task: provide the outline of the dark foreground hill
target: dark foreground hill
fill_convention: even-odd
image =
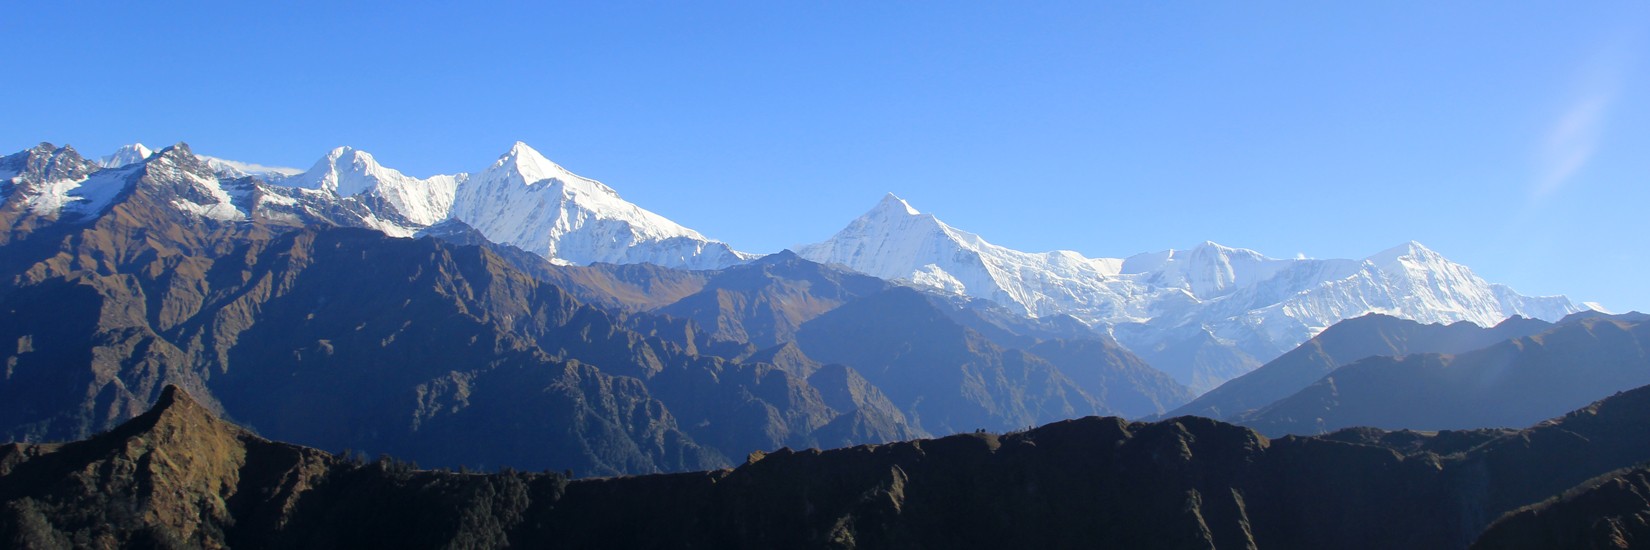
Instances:
[[[9,444],[0,448],[0,544],[16,547],[116,546],[137,547],[605,547],[748,548],[849,547],[1465,548],[1502,513],[1549,498],[1593,477],[1650,459],[1650,388],[1635,389],[1529,429],[1426,434],[1359,429],[1320,437],[1268,439],[1249,429],[1191,416],[1147,424],[1093,416],[1006,435],[984,433],[834,450],[754,454],[740,468],[694,473],[574,480],[555,473],[474,474],[415,470],[387,458],[371,463],[262,439],[220,420],[172,386],[146,414],[91,439],[62,445]],[[1549,507],[1605,518],[1632,515],[1613,504],[1578,509],[1568,497]],[[1532,521],[1528,510],[1504,517],[1495,528],[1504,531]]]

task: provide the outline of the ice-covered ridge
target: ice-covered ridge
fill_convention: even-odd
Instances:
[[[282,178],[302,173],[300,169],[267,165],[224,159],[205,155],[197,154],[195,156],[216,171],[233,177],[260,176],[275,178]],[[116,168],[142,162],[156,152],[139,142],[122,146],[111,154],[100,158],[97,164],[105,168]]]
[[[275,166],[269,166],[255,163],[231,160],[205,155],[196,155],[215,171],[234,177],[259,176],[274,179],[288,177],[302,173],[304,171],[298,168]]]

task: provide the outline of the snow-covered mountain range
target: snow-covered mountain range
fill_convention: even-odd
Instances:
[[[1109,328],[1123,344],[1197,391],[1208,389],[1290,349],[1336,322],[1375,311],[1428,323],[1466,321],[1489,327],[1512,315],[1554,320],[1581,309],[1563,297],[1524,297],[1503,285],[1492,284],[1414,241],[1361,259],[1274,259],[1250,250],[1229,248],[1208,241],[1193,248],[1140,254],[1126,258],[1088,258],[1071,251],[1027,253],[991,244],[979,236],[952,227],[891,194],[827,241],[797,248],[802,257],[882,277],[992,300],[1031,315],[1070,314],[1094,326]],[[1222,359],[1178,357],[1199,346],[1231,347]]]
[[[343,146],[328,152],[306,172],[195,155],[214,172],[209,188],[255,188],[260,192],[246,202],[244,216],[256,211],[271,218],[298,223],[313,221],[374,228],[393,236],[407,237],[449,219],[461,220],[497,243],[514,245],[561,264],[620,263],[650,263],[682,269],[716,269],[755,258],[622,199],[611,187],[561,168],[527,145],[518,141],[493,164],[476,174],[461,173],[418,179],[379,164],[370,153]],[[156,153],[141,144],[131,144],[102,159],[97,164],[110,169],[144,164]],[[42,212],[70,203],[79,183],[63,182],[64,196],[43,202]]]
[[[826,242],[797,247],[802,257],[925,288],[991,300],[1032,316],[1068,314],[1112,334],[1125,346],[1194,389],[1203,391],[1272,359],[1340,320],[1376,312],[1423,322],[1468,321],[1489,327],[1512,315],[1554,320],[1583,308],[1562,297],[1526,297],[1477,276],[1414,241],[1361,259],[1279,259],[1207,242],[1187,250],[1169,250],[1119,258],[1088,258],[1071,251],[1028,253],[991,244],[978,235],[956,229],[891,194]],[[494,242],[516,246],[561,264],[648,263],[683,269],[716,269],[754,258],[622,199],[610,186],[572,173],[520,142],[479,172],[416,178],[379,164],[370,153],[347,147],[334,148],[305,172],[200,156],[180,144],[157,152],[133,143],[94,163],[65,147],[41,146],[0,159],[0,191],[9,207],[67,220],[92,218],[137,181],[163,182],[178,189],[174,206],[185,213],[220,220],[260,219],[282,224],[330,224],[373,228],[393,236],[408,237],[448,220],[460,220]]]

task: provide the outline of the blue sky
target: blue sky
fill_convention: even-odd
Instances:
[[[71,144],[95,157],[132,140],[155,146],[186,140],[199,152],[243,161],[306,167],[335,145],[353,145],[412,175],[480,170],[520,139],[576,172],[604,181],[638,204],[742,249],[763,252],[825,239],[889,192],[997,244],[1033,251],[1064,249],[1112,257],[1214,241],[1278,256],[1361,257],[1413,238],[1526,294],[1564,294],[1617,309],[1650,310],[1650,126],[1650,3],[1469,2],[937,3],[594,3],[590,5],[293,3],[261,6],[155,2],[76,6],[37,2],[8,6],[0,52],[6,120],[0,124],[0,150],[17,151],[41,140]]]

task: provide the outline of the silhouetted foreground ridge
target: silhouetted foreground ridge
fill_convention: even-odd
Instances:
[[[1617,532],[1643,537],[1644,471],[1624,470],[1650,458],[1650,387],[1625,392],[1529,429],[1423,433],[1354,429],[1312,438],[1268,439],[1246,428],[1191,416],[1144,424],[1091,416],[1006,435],[983,433],[825,451],[756,453],[735,470],[570,481],[560,474],[505,471],[488,475],[417,470],[388,458],[370,463],[264,439],[218,419],[177,387],[169,387],[151,410],[107,433],[71,444],[10,444],[0,447],[0,544],[12,547],[111,546],[140,547],[634,547],[759,548],[852,547],[1465,548],[1502,513],[1545,500],[1601,474],[1612,473],[1556,500],[1501,518],[1488,537],[1544,536],[1560,545],[1597,531],[1590,518],[1616,518]]]

